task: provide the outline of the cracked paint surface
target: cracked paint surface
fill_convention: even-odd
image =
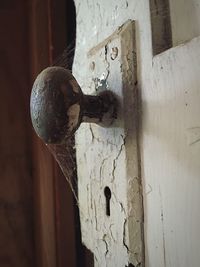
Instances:
[[[144,196],[145,218],[145,255],[146,266],[158,267],[163,266],[166,258],[166,265],[179,266],[199,266],[200,254],[195,252],[199,245],[198,227],[200,220],[198,208],[199,196],[199,137],[199,61],[200,55],[199,51],[200,41],[199,37],[180,46],[153,57],[152,50],[150,11],[150,1],[142,0],[132,0],[86,1],[76,0],[77,22],[76,51],[74,65],[74,75],[86,94],[94,93],[99,90],[92,79],[97,78],[101,79],[101,74],[106,73],[105,56],[105,41],[103,44],[101,54],[95,60],[89,51],[100,44],[128,19],[136,20],[136,28],[137,52],[127,56],[128,48],[123,51],[124,57],[121,63],[121,50],[117,42],[113,42],[113,47],[119,47],[119,52],[116,59],[110,63],[107,87],[116,92],[121,102],[124,92],[129,92],[128,87],[124,86],[124,91],[121,90],[123,81],[119,70],[112,64],[119,63],[124,76],[124,84],[130,85],[132,80],[131,73],[134,67],[129,63],[131,58],[137,58],[138,77],[135,81],[142,93],[142,111],[143,115],[140,152],[142,161],[142,171],[144,191],[148,193]],[[79,176],[79,194],[81,202],[81,216],[82,238],[87,247],[93,252],[96,266],[125,266],[129,267],[144,266],[141,255],[142,251],[141,231],[143,221],[140,207],[141,199],[140,171],[136,169],[138,165],[132,161],[138,153],[135,144],[134,126],[130,133],[129,127],[132,109],[127,106],[124,115],[121,109],[117,129],[104,130],[92,125],[93,139],[88,125],[82,126],[76,138],[77,145]],[[111,183],[113,167],[113,161],[120,149],[120,134],[125,135],[124,129],[128,128],[128,133],[124,147],[116,163],[114,182]],[[105,216],[105,199],[103,191],[105,185],[110,187],[112,193],[110,218]],[[182,29],[186,32],[188,20],[178,11]],[[109,248],[105,258],[106,245],[103,238],[105,234],[110,237],[108,244]],[[88,67],[94,60],[96,68],[91,72]],[[162,208],[160,204],[159,185],[162,196]],[[129,254],[123,244],[123,239],[130,250]],[[107,60],[109,60],[109,46],[108,42],[107,53]],[[174,5],[181,1],[170,1]],[[162,250],[165,242],[165,256]],[[177,216],[177,211],[181,212],[182,216]],[[126,218],[127,221],[124,232],[124,222]],[[171,12],[175,12],[176,8],[171,8]],[[94,200],[96,204],[96,211],[94,211]],[[127,42],[122,45],[126,47]],[[161,219],[164,213],[163,222]]]
[[[79,73],[81,61],[75,57],[74,70],[76,76],[84,92],[88,94],[94,94],[106,89],[111,90],[115,93],[119,101],[118,118],[110,128],[104,128],[94,124],[82,124],[77,132],[76,139],[78,175],[79,199],[81,214],[81,225],[82,239],[85,245],[94,253],[95,265],[101,267],[106,266],[110,267],[114,266],[119,267],[132,264],[136,266],[143,261],[143,222],[142,193],[140,183],[140,179],[134,179],[139,176],[138,167],[136,113],[136,102],[134,98],[136,94],[136,64],[134,54],[136,53],[134,40],[135,36],[134,26],[134,22],[129,21],[115,29],[110,37],[106,36],[91,49],[86,50],[85,66],[84,70]],[[110,217],[106,213],[106,199],[104,193],[105,187],[109,187],[111,192],[110,205]],[[116,46],[118,50],[114,60],[112,56],[113,50]],[[102,5],[92,7],[101,10],[101,15],[103,19]],[[83,39],[81,25],[79,25],[78,35],[80,34]],[[118,14],[118,6],[115,6],[115,14]],[[80,35],[77,41],[78,46],[83,46],[79,42]],[[91,64],[96,67],[91,70]],[[78,0],[77,5],[82,5]],[[87,2],[92,5],[91,1]],[[79,14],[77,19],[80,20]]]

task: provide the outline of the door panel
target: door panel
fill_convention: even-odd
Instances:
[[[198,213],[200,168],[199,163],[199,143],[200,133],[199,129],[200,95],[199,91],[200,81],[199,77],[200,53],[200,39],[196,38],[186,44],[170,49],[171,46],[199,35],[199,28],[193,7],[182,6],[187,14],[188,9],[195,16],[191,17],[187,28],[187,19],[178,12],[179,0],[167,3],[167,20],[171,19],[167,25],[173,24],[169,32],[169,37],[167,45],[163,44],[163,28],[158,28],[157,35],[164,49],[159,51],[160,55],[152,56],[154,48],[152,44],[152,26],[150,14],[150,1],[117,1],[112,0],[108,2],[101,0],[95,2],[88,0],[87,3],[80,0],[76,0],[77,20],[77,34],[74,73],[84,92],[91,92],[92,87],[88,85],[89,62],[88,57],[88,51],[100,44],[120,26],[130,19],[135,21],[136,50],[137,66],[137,82],[139,106],[140,124],[138,131],[140,142],[141,163],[138,167],[141,171],[141,175],[143,186],[145,251],[145,266],[154,267],[169,266],[173,267],[186,266],[199,266],[199,243],[198,228],[200,217]],[[86,153],[81,155],[83,151],[77,155],[84,165],[80,176],[79,190],[83,190],[84,194],[83,198],[95,199],[100,186],[94,183],[92,191],[84,186],[84,172],[87,179],[92,182],[92,177],[97,178],[98,169],[88,175],[88,170],[91,166],[99,168],[97,161],[90,161]],[[95,254],[96,266],[100,266],[99,255],[104,255],[105,262],[110,266],[108,256],[109,243],[103,235],[102,246],[96,246],[94,233],[91,229],[82,239]],[[91,140],[91,144],[84,142],[90,137],[78,134],[78,146],[86,146],[87,151],[92,147],[94,151],[98,151],[99,143],[95,145],[95,136],[91,135],[91,129],[89,129]],[[89,221],[87,214],[94,212],[94,207],[86,204],[83,213]],[[135,255],[129,263],[137,266],[137,259]],[[95,212],[100,212],[102,205],[98,204]],[[164,7],[161,2],[162,14],[166,16]],[[104,226],[107,224],[97,220],[96,223]],[[82,227],[86,227],[86,221],[82,220]],[[132,160],[135,160],[135,154],[132,152]],[[194,0],[192,4],[199,5]],[[135,59],[135,53],[130,61]],[[134,249],[130,253],[136,254]],[[112,256],[117,252],[112,251]],[[132,234],[134,239],[134,230]]]
[[[200,15],[199,17],[200,9],[200,4],[199,0],[189,0],[191,1],[183,0],[167,0],[169,1],[170,9],[171,22],[172,30],[173,46],[175,46],[190,40],[195,37],[198,37],[200,34]]]
[[[198,229],[200,224],[200,220],[198,204],[200,200],[199,187],[200,189],[200,166],[199,162],[200,154],[200,123],[199,119],[200,109],[200,79],[199,75],[200,55],[200,38],[198,37],[186,44],[169,50],[164,53],[157,56],[153,59],[153,66],[151,76],[151,82],[149,85],[148,90],[144,90],[143,99],[143,113],[142,152],[144,195],[145,214],[146,252],[146,256],[147,266],[152,266],[156,267],[167,266],[185,267],[190,265],[195,267],[199,266],[200,256],[198,251],[200,246],[200,237]]]

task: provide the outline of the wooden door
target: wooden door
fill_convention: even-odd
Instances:
[[[49,267],[80,266],[78,256],[83,257],[80,253],[82,250],[79,239],[79,225],[76,223],[77,211],[71,190],[65,178],[57,164],[53,158],[45,144],[41,142],[32,129],[33,157],[32,163],[34,168],[34,188],[35,210],[35,232],[36,254],[37,266],[42,267]],[[29,20],[30,18],[31,77],[33,82],[36,76],[43,68],[56,63],[66,65],[66,58],[62,56],[63,52],[69,44],[73,43],[75,32],[75,11],[73,1],[67,1],[63,0],[58,2],[46,0],[41,1],[30,1]]]
[[[82,237],[83,241],[94,254],[95,266],[139,266],[160,267],[199,266],[200,256],[199,249],[200,245],[199,228],[200,218],[198,209],[200,181],[199,147],[200,132],[199,128],[200,100],[200,46],[199,5],[198,1],[166,0],[154,1],[142,0],[112,1],[84,1],[76,0],[77,22],[76,51],[73,72],[85,93],[97,93],[100,88],[108,88],[117,94],[121,108],[118,123],[109,129],[103,129],[93,125],[82,125],[76,136],[79,191]],[[110,204],[111,214],[107,216],[105,207],[106,203],[104,192],[105,187],[109,187],[111,196]],[[129,32],[126,25],[132,25]]]
[[[0,34],[1,38],[0,47],[0,120],[1,124],[0,139],[0,266],[5,267],[17,266],[25,267],[29,266],[31,267],[35,266],[34,232],[33,199],[32,163],[30,137],[31,125],[29,118],[29,88],[31,84],[29,77],[29,50],[27,45],[28,35],[28,23],[27,4],[22,0],[20,1],[0,1]]]
[[[50,65],[57,57],[61,55],[70,42],[74,43],[75,27],[75,12],[73,1],[28,0],[1,0],[0,5],[0,36],[1,40],[0,47],[0,120],[1,124],[0,141],[0,261],[0,267],[23,267],[32,266],[44,267],[85,266],[85,252],[80,242],[80,231],[77,210],[72,193],[64,176],[50,154],[47,148],[35,135],[32,128],[29,110],[30,93],[33,81],[38,73],[42,69]]]

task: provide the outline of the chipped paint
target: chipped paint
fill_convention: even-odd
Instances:
[[[143,253],[143,228],[142,195],[140,183],[139,174],[137,147],[137,130],[136,126],[137,116],[135,95],[136,97],[136,57],[132,57],[136,54],[134,40],[135,36],[134,29],[134,22],[130,21],[117,28],[112,35],[108,37],[87,52],[86,65],[88,68],[85,72],[85,76],[81,82],[83,91],[91,94],[108,89],[114,93],[119,102],[118,113],[118,118],[110,127],[106,128],[101,127],[94,124],[85,125],[81,125],[76,135],[76,139],[79,191],[79,199],[81,214],[81,223],[82,239],[85,245],[94,253],[95,259],[95,266],[106,266],[110,267],[115,266],[124,266],[132,262],[135,266],[144,260]],[[106,199],[104,191],[107,186],[111,191],[111,197],[109,201],[110,209],[109,217],[106,210]],[[90,63],[95,61],[95,67],[91,71]],[[115,52],[115,60],[112,59],[113,47]],[[79,62],[75,62],[74,68],[78,66]]]

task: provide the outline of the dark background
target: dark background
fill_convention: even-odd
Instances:
[[[68,45],[74,46],[76,26],[75,17],[75,8],[72,0],[0,0],[0,7],[0,124],[0,257],[0,267],[62,267],[66,266],[77,267],[92,266],[92,257],[89,253],[81,244],[80,230],[78,210],[71,192],[65,178],[44,144],[37,137],[33,131],[30,119],[29,108],[29,101],[32,84],[37,74],[44,68],[52,64]]]

